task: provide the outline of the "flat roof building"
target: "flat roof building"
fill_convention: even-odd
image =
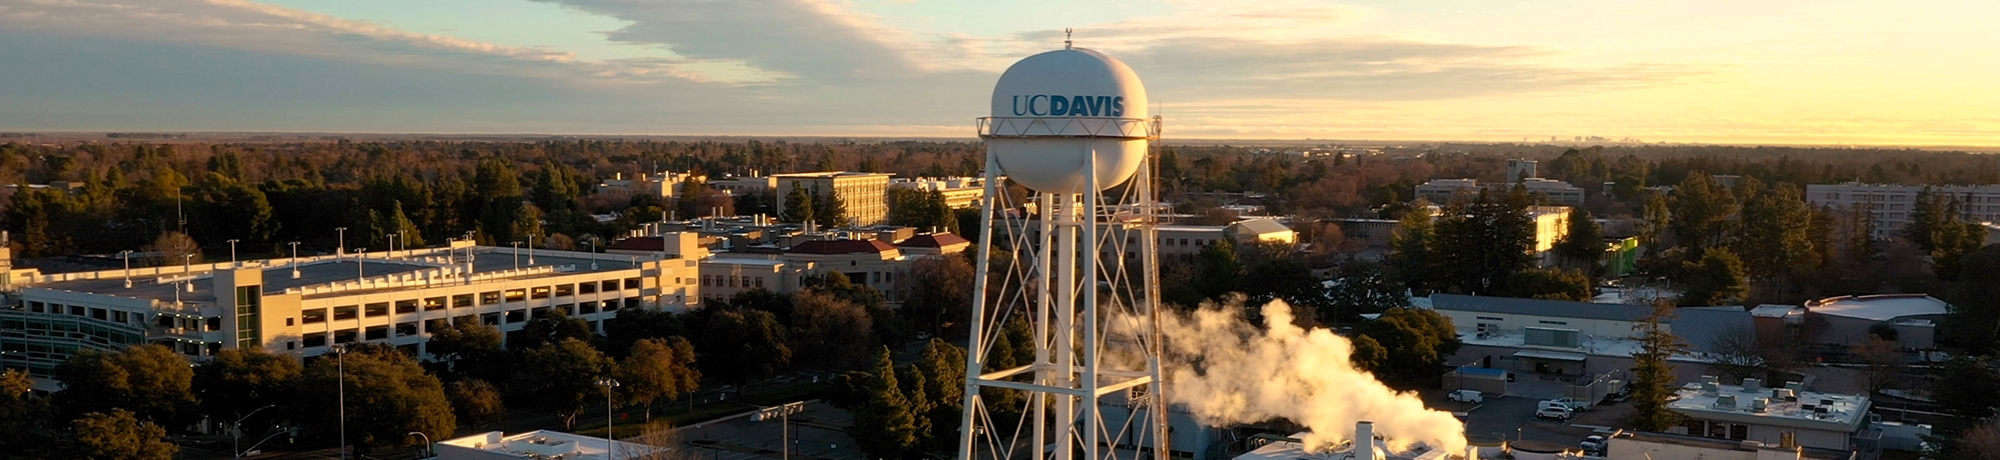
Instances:
[[[54,367],[82,349],[114,350],[143,343],[164,345],[194,360],[203,360],[227,348],[252,348],[303,357],[329,353],[332,345],[361,342],[383,343],[426,357],[424,345],[431,331],[457,321],[480,321],[513,336],[530,319],[559,312],[588,321],[596,331],[621,308],[688,310],[700,302],[697,259],[478,246],[456,241],[447,247],[273,259],[28,276],[16,280],[15,290],[0,293],[0,365],[46,378]]]
[[[1714,377],[1705,377],[1704,381],[1687,383],[1675,393],[1677,398],[1669,403],[1667,408],[1688,417],[1685,424],[1672,430],[1690,436],[1741,441],[1753,441],[1772,446],[1792,446],[1849,451],[1856,450],[1867,452],[1879,446],[1880,431],[1871,428],[1870,401],[1866,395],[1835,394],[1810,391],[1795,382],[1781,387],[1767,388],[1757,379],[1745,379],[1743,386],[1719,384]]]
[[[789,173],[772,175],[777,212],[782,216],[787,208],[787,196],[793,188],[801,188],[818,200],[837,193],[845,206],[846,216],[852,225],[876,225],[884,222],[887,216],[887,188],[892,174],[837,171],[831,172]]]
[[[1886,325],[1896,330],[1897,342],[1904,348],[1926,350],[1935,348],[1936,326],[1950,313],[1950,306],[1941,300],[1922,294],[1884,294],[1880,295],[1842,296],[1809,301],[1804,304],[1806,317],[1824,327],[1817,327],[1815,336],[1808,338],[1816,342],[1849,346],[1869,341],[1869,330],[1878,325]]]
[[[437,460],[506,460],[510,459],[615,460],[657,458],[669,449],[650,445],[544,430],[539,430],[507,436],[498,431],[489,432],[441,441],[433,445]]]
[[[1961,206],[1960,217],[1969,222],[2000,222],[2000,185],[1941,186],[1887,184],[1866,184],[1855,182],[1837,184],[1810,184],[1805,187],[1805,198],[1810,204],[1837,209],[1861,209],[1869,212],[1876,237],[1899,236],[1908,223],[1915,205],[1916,195],[1928,188],[1937,196],[1958,198]]]

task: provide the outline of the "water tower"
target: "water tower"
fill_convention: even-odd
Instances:
[[[959,459],[1089,460],[1138,457],[1142,451],[1167,459],[1166,410],[1164,390],[1160,388],[1159,333],[1149,326],[1131,327],[1159,314],[1157,210],[1149,147],[1158,137],[1160,120],[1147,114],[1146,92],[1136,74],[1123,62],[1098,52],[1068,47],[1027,57],[1007,69],[998,80],[991,101],[992,116],[978,119],[977,128],[988,149],[975,284],[974,299]],[[1009,180],[1027,193],[1008,192]],[[1122,319],[1124,327],[1104,327]]]

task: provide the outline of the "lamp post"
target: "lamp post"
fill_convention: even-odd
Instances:
[[[297,261],[297,248],[300,243],[297,240],[289,243],[291,247],[292,251],[291,259],[289,264],[291,267],[291,275],[293,279],[297,279],[301,277],[301,274],[298,268]]]
[[[330,348],[337,358],[337,381],[339,425],[339,436],[341,459],[345,460],[347,456],[347,447],[345,435],[344,372],[344,355],[348,350],[345,344],[336,343]]]
[[[781,442],[783,446],[783,460],[789,460],[790,445],[789,436],[789,415],[802,412],[804,401],[788,403],[778,406],[761,408],[758,414],[752,418],[756,421],[766,421],[774,417],[781,420]]]
[[[533,250],[534,246],[533,243],[536,235],[530,234],[528,236],[527,243],[529,251],[528,252],[528,263],[531,267],[535,263]]]
[[[131,250],[124,250],[119,252],[119,255],[123,258],[124,264],[125,278],[124,282],[125,288],[132,288],[133,282],[132,284],[130,273],[130,255],[135,252]]]
[[[613,404],[614,390],[620,386],[616,380],[608,378],[601,378],[595,383],[606,388],[607,406],[606,459],[616,458],[614,453],[615,447],[615,438],[613,434]]]
[[[357,257],[356,261],[357,267],[357,283],[361,282],[365,277],[365,273],[364,271],[365,267],[364,260],[365,248],[357,247],[356,253]]]
[[[520,241],[511,242],[513,249],[514,269],[519,271],[520,267],[519,252],[521,243]]]
[[[186,291],[192,293],[194,290],[191,268],[191,258],[195,256],[195,254],[182,254],[184,262],[184,267],[183,276],[186,277]]]
[[[348,227],[338,227],[335,229],[338,233],[338,245],[336,255],[344,255],[344,232]]]
[[[387,249],[389,257],[393,257],[396,246],[396,243],[401,234],[387,234],[388,244],[388,249]]]
[[[424,446],[420,456],[423,458],[435,458],[430,441],[425,433],[413,431],[405,435],[413,435],[421,437],[424,441]]]
[[[250,412],[250,413],[238,418],[232,425],[234,431],[232,435],[232,453],[234,458],[240,459],[244,456],[240,448],[241,428],[241,422],[258,412],[265,409],[276,407],[276,405],[266,405]]]
[[[595,245],[596,241],[594,238],[588,241],[590,249],[591,265],[591,270],[598,270],[599,268],[596,259]]]
[[[231,254],[231,266],[236,268],[237,264],[237,257],[236,244],[241,240],[237,239],[229,239],[225,241],[230,244]]]

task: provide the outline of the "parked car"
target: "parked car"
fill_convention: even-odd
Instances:
[[[1447,399],[1457,402],[1466,403],[1483,403],[1483,394],[1476,390],[1463,389],[1456,390],[1448,394]]]
[[[1542,401],[1548,403],[1552,402],[1563,406],[1573,411],[1584,411],[1592,408],[1589,402],[1573,398],[1564,397],[1560,398]]]
[[[1567,421],[1573,417],[1574,412],[1566,408],[1560,407],[1542,407],[1534,414],[1539,418],[1563,421]]]
[[[1579,447],[1587,453],[1596,454],[1601,453],[1608,446],[1606,438],[1600,435],[1593,435],[1586,438],[1579,443]]]

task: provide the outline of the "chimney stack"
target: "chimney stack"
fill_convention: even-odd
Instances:
[[[1368,421],[1362,421],[1357,423],[1356,428],[1355,438],[1353,442],[1353,457],[1359,460],[1374,460],[1377,458],[1374,449],[1374,440],[1372,426],[1372,422]]]

